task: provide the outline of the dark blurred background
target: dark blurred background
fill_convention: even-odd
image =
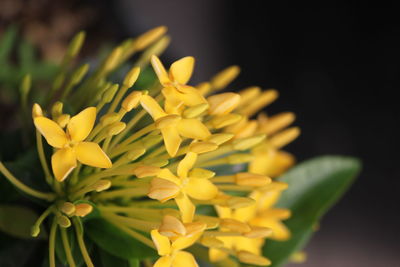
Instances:
[[[267,109],[272,114],[282,111],[294,111],[298,116],[296,124],[302,128],[302,136],[286,149],[296,155],[299,161],[320,155],[331,154],[349,155],[361,158],[364,166],[360,177],[344,198],[325,216],[320,229],[307,247],[308,260],[305,266],[344,267],[400,266],[399,243],[400,234],[398,213],[400,178],[399,154],[400,142],[398,92],[400,88],[400,21],[397,8],[389,3],[383,9],[375,6],[349,4],[322,8],[289,5],[285,2],[209,0],[195,1],[174,0],[160,1],[103,0],[99,1],[75,1],[67,7],[73,15],[84,6],[90,12],[83,14],[82,23],[75,26],[90,29],[88,39],[99,40],[104,39],[121,40],[126,37],[134,36],[158,25],[167,25],[173,41],[163,59],[170,62],[178,58],[189,55],[195,56],[197,60],[194,83],[206,80],[214,73],[231,64],[241,65],[242,73],[231,89],[257,85],[267,88],[278,88],[281,98]]]

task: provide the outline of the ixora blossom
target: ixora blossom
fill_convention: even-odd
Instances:
[[[112,165],[111,161],[97,143],[91,142],[84,142],[92,130],[93,128],[96,116],[96,107],[89,107],[70,119],[66,126],[67,130],[66,132],[55,122],[43,116],[36,116],[34,119],[34,123],[36,127],[52,147],[56,148],[56,151],[53,155],[51,161],[53,170],[55,177],[58,181],[63,181],[77,165],[77,160],[82,163],[90,166],[102,168],[110,168]]]
[[[194,57],[184,57],[173,62],[167,72],[159,57],[169,43],[165,27],[158,27],[134,39],[130,39],[113,49],[107,57],[90,71],[87,63],[74,68],[75,59],[83,43],[84,34],[80,33],[73,39],[57,75],[43,101],[32,108],[33,124],[36,129],[36,147],[45,179],[34,178],[46,184],[40,188],[50,188],[51,192],[43,192],[29,187],[21,182],[0,162],[0,170],[8,180],[26,194],[44,200],[48,205],[32,227],[32,236],[38,236],[41,230],[48,228],[49,244],[49,266],[55,267],[58,261],[65,265],[77,266],[78,257],[88,266],[94,266],[92,259],[99,253],[105,252],[127,261],[144,262],[146,266],[167,267],[183,267],[198,266],[197,259],[224,266],[236,266],[240,263],[264,266],[270,265],[272,260],[262,253],[272,240],[283,242],[292,236],[283,221],[291,216],[290,210],[276,206],[281,195],[292,184],[279,181],[279,177],[295,164],[294,156],[282,149],[300,134],[299,128],[290,126],[295,118],[294,113],[286,112],[271,116],[261,111],[278,97],[277,91],[272,89],[264,91],[254,86],[235,92],[219,92],[230,85],[241,70],[236,66],[228,67],[210,79],[195,86],[189,84],[195,62]],[[109,78],[111,73],[122,75],[129,65],[128,60],[133,54],[137,59],[120,84]],[[89,238],[94,250],[87,249],[85,241]],[[27,93],[30,89],[25,80],[22,91]],[[65,104],[70,114],[62,112]]]

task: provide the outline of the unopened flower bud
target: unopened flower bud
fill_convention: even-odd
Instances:
[[[117,135],[123,131],[126,127],[126,124],[123,122],[116,122],[114,123],[108,127],[107,134],[108,136],[112,136]]]
[[[103,66],[104,66],[104,71],[107,72],[108,72],[114,69],[117,65],[122,53],[123,52],[121,47],[117,47],[113,49],[113,50],[106,59]]]
[[[71,84],[74,85],[78,84],[83,78],[85,76],[89,69],[89,64],[85,64],[80,67],[72,74],[71,79]]]
[[[227,200],[227,206],[229,206],[231,208],[236,209],[240,208],[247,207],[254,204],[255,203],[254,199],[243,197],[232,197]]]
[[[113,183],[109,180],[104,179],[104,180],[97,181],[93,186],[94,190],[97,192],[105,191],[106,190],[110,188],[112,184]]]
[[[211,88],[211,84],[207,82],[205,82],[198,84],[196,87],[196,88],[200,93],[200,94],[204,95],[208,94]]]
[[[218,129],[234,124],[238,122],[242,119],[242,116],[238,114],[233,113],[229,113],[231,114],[228,114],[220,116],[216,116],[212,118],[210,122],[212,126],[213,127],[217,129]]]
[[[123,109],[124,109],[129,112],[130,111],[134,108],[136,108],[140,103],[141,96],[143,95],[141,91],[134,91],[128,95],[123,101],[121,105]]]
[[[32,117],[34,118],[38,117],[42,117],[43,116],[43,112],[42,109],[39,104],[35,103],[32,108]]]
[[[133,161],[140,157],[141,156],[146,152],[146,149],[144,148],[138,148],[134,149],[130,151],[125,154],[125,157],[131,161]]]
[[[89,204],[85,203],[80,203],[75,205],[75,215],[77,216],[84,217],[90,213],[92,212],[93,208],[94,207]]]
[[[249,232],[243,233],[243,236],[249,238],[264,238],[268,237],[273,233],[272,229],[264,227],[251,226],[251,230]]]
[[[70,227],[71,226],[71,222],[68,217],[67,217],[63,215],[57,217],[57,222],[61,227],[66,228]]]
[[[189,148],[189,151],[192,152],[199,154],[210,152],[216,150],[218,147],[218,145],[212,142],[208,141],[202,141],[200,142],[196,142],[191,144]]]
[[[220,145],[230,140],[234,137],[234,134],[228,133],[219,133],[211,135],[208,139],[208,141],[215,143],[218,145]],[[231,113],[230,115],[232,115]]]
[[[167,32],[167,27],[163,26],[160,26],[153,29],[152,29],[141,35],[135,40],[134,39],[134,44],[137,51],[143,50],[144,49],[150,45],[152,43],[158,39]]]
[[[267,266],[271,264],[271,261],[268,259],[262,256],[260,256],[244,250],[242,250],[237,252],[237,257],[241,263],[242,262],[248,264],[256,265],[261,266]]]
[[[29,93],[31,86],[31,75],[29,74],[25,74],[23,78],[20,87],[20,91],[22,98],[24,98],[26,99]]]
[[[236,154],[233,154],[226,157],[227,162],[232,165],[236,164],[240,164],[249,162],[254,159],[254,156],[252,154],[244,153],[240,153]]]
[[[52,118],[56,118],[62,114],[63,112],[63,103],[59,101],[58,101],[54,103],[52,107],[51,112]]]
[[[138,67],[133,67],[127,74],[124,79],[123,84],[124,86],[128,88],[132,87],[137,80],[139,76],[140,72],[140,68]]]
[[[240,233],[249,232],[251,229],[249,225],[247,224],[234,219],[226,218],[222,218],[224,219],[220,219],[220,227],[223,228],[229,229],[231,231]]]
[[[62,212],[68,216],[70,216],[74,214],[75,210],[75,205],[73,203],[69,202],[65,202],[61,205],[60,209]]]
[[[70,43],[66,54],[69,58],[74,58],[79,52],[84,42],[86,34],[82,31],[77,34],[76,34]]]
[[[207,98],[207,100],[210,106],[208,111],[210,115],[225,115],[231,112],[232,111],[239,105],[240,101],[240,95],[235,93],[223,93],[221,94],[213,95]]]
[[[274,89],[270,89],[260,94],[251,104],[243,106],[240,113],[246,115],[250,117],[263,108],[271,103],[276,100],[278,96],[278,92]]]
[[[269,139],[269,141],[274,147],[279,148],[280,148],[288,144],[298,137],[300,134],[300,129],[297,127],[292,127],[290,128],[285,130],[277,134],[276,134]]]
[[[258,144],[264,140],[266,136],[265,134],[261,134],[257,135],[245,138],[238,139],[234,141],[233,142],[233,149],[241,151],[246,150],[251,148]]]
[[[211,178],[215,176],[215,172],[213,172],[209,170],[201,168],[192,168],[194,169],[190,170],[188,176],[191,177],[202,178],[207,179]]]
[[[219,90],[224,88],[236,78],[240,72],[240,68],[237,66],[231,66],[227,68],[218,73],[213,77],[211,81],[211,85],[214,90]]]
[[[204,236],[200,241],[201,244],[209,248],[222,248],[224,245],[224,243],[220,240],[214,237]]]
[[[258,117],[258,120],[263,122],[260,122],[260,132],[270,135],[275,133],[288,126],[295,120],[295,114],[291,112],[284,112],[277,115],[275,115],[267,119],[263,119],[262,115]]]
[[[241,173],[237,173],[235,176],[235,181],[237,185],[246,186],[252,186],[257,187],[264,186],[270,183],[271,183],[272,179],[267,176],[258,174],[249,173],[247,172],[243,172]]]
[[[102,96],[102,100],[104,103],[108,103],[111,102],[119,88],[119,86],[118,84],[114,84],[104,92]]]
[[[186,109],[183,113],[183,117],[186,118],[193,118],[197,117],[202,114],[202,113],[208,109],[209,105],[208,103],[201,103],[203,104],[199,104]]]
[[[261,88],[256,86],[252,86],[240,91],[239,93],[241,97],[241,102],[240,104],[241,106],[249,104],[261,94]]]
[[[138,166],[140,167],[136,167],[133,172],[136,177],[140,178],[156,176],[162,171],[159,167],[149,166]]]
[[[110,113],[106,114],[100,118],[100,123],[104,126],[110,125],[118,121],[119,121],[120,117],[118,113],[112,112],[114,113]]]

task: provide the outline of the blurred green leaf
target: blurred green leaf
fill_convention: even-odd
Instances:
[[[126,234],[121,230],[112,224],[101,218],[95,218],[97,219],[90,220],[85,223],[85,231],[90,238],[95,243],[101,248],[111,254],[117,257],[125,259],[132,259],[136,258],[141,259],[145,258],[156,257],[157,255],[156,251],[137,240],[131,237]]]
[[[292,217],[285,222],[291,231],[292,235],[291,239],[285,242],[267,241],[263,251],[265,256],[272,260],[274,267],[282,266],[293,253],[301,249],[309,239],[313,232],[313,228],[330,207],[340,198],[353,182],[361,168],[361,164],[358,159],[349,157],[331,156],[325,156],[309,160],[298,165],[282,176],[279,180],[288,183],[289,187],[282,195],[276,206],[286,208],[292,210]]]
[[[20,206],[14,205],[0,205],[0,230],[12,236],[25,239],[34,239],[31,235],[31,228],[38,218],[38,216],[35,212],[28,208]],[[46,233],[42,227],[40,235],[36,238],[43,239],[47,237]]]
[[[130,267],[129,262],[125,259],[120,258],[113,255],[104,250],[100,249],[99,250],[99,251],[101,262],[102,267],[112,267],[116,266],[121,267]]]
[[[17,27],[14,25],[10,25],[12,26],[9,26],[0,40],[0,63],[3,64],[8,58],[9,57],[13,47],[16,40],[17,32]]]

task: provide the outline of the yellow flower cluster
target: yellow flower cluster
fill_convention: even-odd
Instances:
[[[55,206],[59,226],[63,228],[70,226],[69,219],[75,216],[86,216],[92,210],[89,204],[72,204],[82,199],[95,204],[102,217],[126,233],[158,251],[160,258],[154,263],[156,267],[183,267],[198,266],[192,254],[183,250],[189,248],[194,253],[200,248],[207,248],[210,262],[226,261],[232,255],[244,264],[269,265],[270,261],[261,254],[265,239],[286,240],[291,234],[281,221],[290,217],[290,210],[273,208],[281,193],[289,185],[273,180],[294,164],[294,157],[280,149],[299,135],[299,128],[286,128],[294,121],[294,115],[288,112],[269,117],[264,113],[253,116],[276,99],[278,94],[275,90],[262,91],[259,87],[251,87],[237,93],[220,91],[228,86],[240,72],[238,66],[232,66],[215,75],[210,81],[194,86],[188,84],[192,75],[195,61],[194,57],[185,57],[174,62],[167,71],[156,55],[163,50],[168,42],[164,27],[159,27],[114,49],[98,70],[83,82],[82,91],[79,87],[71,98],[67,96],[86,73],[75,72],[73,86],[68,86],[61,99],[53,104],[47,115],[37,103],[33,107],[33,120],[37,130],[39,154],[43,152],[40,133],[54,150],[51,159],[51,173],[43,156],[41,162],[49,182],[58,196]],[[121,85],[107,82],[104,77],[110,73],[135,51],[144,50],[142,57],[128,73]],[[135,84],[149,61],[159,81],[148,88],[137,88]],[[78,106],[82,103],[92,103],[74,116],[64,113],[62,100],[71,101]],[[206,207],[211,208],[211,212],[203,213]],[[84,256],[86,263],[90,266],[90,259]]]

